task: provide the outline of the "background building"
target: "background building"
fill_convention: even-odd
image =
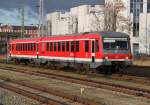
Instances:
[[[87,32],[99,31],[106,30],[105,27],[106,26],[105,19],[108,18],[108,20],[112,19],[112,17],[108,17],[105,16],[106,10],[106,8],[105,8],[108,3],[110,3],[110,6],[114,6],[114,9],[117,4],[117,3],[121,1],[123,5],[123,9],[118,13],[118,17],[116,20],[116,31],[123,32],[124,32],[130,35],[131,41],[132,52],[135,54],[141,53],[146,54],[150,54],[150,0],[105,0],[105,6],[104,5],[97,5],[93,6],[87,5],[83,5],[76,7],[71,8],[69,12],[55,12],[47,14],[46,18],[48,26],[48,35],[52,35],[69,34]]]
[[[0,28],[0,54],[5,54],[7,51],[7,42],[11,39],[21,38],[22,27],[21,26],[7,25],[1,25]],[[32,37],[36,35],[37,35],[38,27],[34,26],[25,26],[24,29],[24,36],[22,37]]]
[[[101,30],[103,30],[104,18],[104,5],[97,5],[93,6],[87,5],[82,5],[80,6],[71,8],[69,12],[55,12],[47,14],[46,18],[48,26],[48,35],[55,35],[66,34],[70,34],[86,32],[91,32]]]

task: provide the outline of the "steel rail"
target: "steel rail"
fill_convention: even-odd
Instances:
[[[61,97],[67,99],[71,100],[75,102],[82,103],[84,105],[100,105],[103,103],[96,102],[93,100],[88,99],[74,95],[69,94],[61,91],[60,90],[56,90],[52,88],[48,88],[44,87],[38,85],[23,81],[20,81],[12,79],[9,78],[4,76],[0,76],[0,79],[3,80],[11,82],[17,84],[31,88],[37,90],[48,93],[49,94],[50,94]]]
[[[59,102],[55,100],[51,99],[47,97],[45,97],[41,95],[35,93],[27,90],[21,89],[15,86],[13,86],[7,83],[9,81],[7,80],[5,81],[0,83],[0,87],[6,89],[10,91],[12,91],[19,94],[27,97],[35,100],[44,104],[53,105],[63,105],[63,103],[61,102]]]
[[[127,94],[139,96],[144,97],[150,99],[150,90],[146,89],[141,89],[143,88],[129,86],[117,84],[101,81],[98,81],[84,78],[80,78],[68,76],[61,75],[59,74],[49,73],[39,72],[41,71],[34,72],[22,70],[23,71],[16,69],[11,69],[13,70],[7,69],[3,69],[6,70],[13,71],[15,72],[26,73],[26,74],[38,76],[43,77],[54,79],[56,79],[69,82],[80,84],[86,85],[98,88],[108,89],[113,91],[120,92]]]

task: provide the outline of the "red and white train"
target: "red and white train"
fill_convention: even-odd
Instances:
[[[91,68],[98,69],[102,67],[112,67],[113,69],[125,66],[128,66],[132,64],[132,58],[130,46],[130,40],[128,35],[123,33],[115,32],[100,32],[98,33],[85,33],[78,35],[76,35],[54,36],[41,38],[19,39],[11,40],[9,43],[10,47],[9,56],[10,60],[13,60],[23,62],[38,62],[46,64],[49,63],[55,64],[53,63],[66,64],[72,64],[85,65],[90,67]]]

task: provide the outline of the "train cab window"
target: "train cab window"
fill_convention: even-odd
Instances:
[[[74,43],[75,45],[74,41],[71,41],[71,52],[74,52]]]
[[[53,51],[53,42],[50,42],[50,51]]]
[[[76,41],[76,52],[79,52],[79,41]]]
[[[62,51],[61,50],[61,44],[62,43],[58,42],[58,52]]]
[[[89,52],[89,42],[90,41],[86,40],[84,45],[85,51],[85,52]]]
[[[97,39],[95,42],[95,48],[96,52],[99,52],[99,43]]]
[[[67,41],[66,44],[66,51],[69,52],[69,41]]]
[[[56,47],[57,43],[55,41],[54,44],[54,51],[56,51],[57,47],[56,49],[57,45]]]
[[[65,49],[65,42],[62,42],[62,50],[64,53]]]

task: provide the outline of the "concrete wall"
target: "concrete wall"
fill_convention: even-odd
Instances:
[[[95,24],[100,22],[98,21],[97,22],[97,18],[98,16],[98,20],[103,20],[101,22],[104,22],[103,17],[104,14],[100,12],[103,10],[104,6],[100,5],[96,5],[93,7],[92,7],[89,5],[82,5],[80,6],[71,8],[69,12],[62,13],[60,12],[55,12],[47,14],[47,17],[48,31],[52,31],[47,33],[51,34],[51,35],[68,34],[79,33],[86,32],[97,31],[97,24]],[[104,29],[99,29],[99,31],[103,30]]]

